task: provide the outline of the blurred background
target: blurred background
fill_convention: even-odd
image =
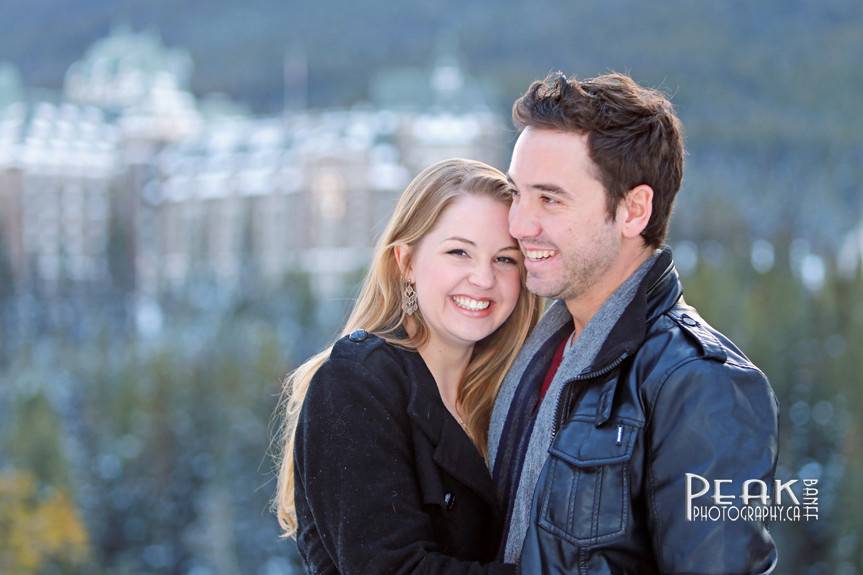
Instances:
[[[405,184],[423,167],[442,157],[471,156],[505,169],[515,137],[508,108],[531,81],[557,69],[582,77],[618,70],[670,94],[687,129],[688,163],[669,238],[691,302],[766,371],[781,402],[781,455],[777,478],[819,478],[819,520],[774,525],[782,574],[863,574],[863,424],[863,198],[863,117],[859,109],[863,90],[863,4],[856,0],[779,0],[711,2],[610,0],[577,2],[349,1],[77,1],[0,2],[0,382],[0,574],[300,574],[294,543],[281,540],[269,504],[275,485],[270,451],[281,377],[339,333],[376,237]]]

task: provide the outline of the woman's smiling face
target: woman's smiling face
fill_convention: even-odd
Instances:
[[[484,195],[466,194],[455,199],[441,214],[434,227],[410,251],[407,278],[415,283],[419,309],[429,329],[431,341],[449,347],[470,346],[491,334],[510,316],[518,300],[521,284],[522,254],[508,231],[508,204]]]

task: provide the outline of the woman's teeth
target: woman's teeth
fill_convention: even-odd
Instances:
[[[474,311],[483,310],[489,307],[491,302],[488,300],[476,300],[463,296],[454,296],[453,299],[457,306],[464,309]]]
[[[528,259],[536,261],[546,259],[558,253],[554,250],[525,250],[525,255]]]

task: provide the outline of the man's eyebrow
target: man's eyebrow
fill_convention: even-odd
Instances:
[[[541,191],[558,195],[563,196],[569,196],[570,194],[563,188],[555,184],[547,183],[538,183],[529,185],[528,187]]]
[[[571,195],[565,189],[555,184],[549,183],[539,183],[535,184],[529,184],[527,187],[543,192],[554,194],[567,197]],[[514,188],[518,189],[518,187],[509,173],[507,173],[506,176],[508,181]]]

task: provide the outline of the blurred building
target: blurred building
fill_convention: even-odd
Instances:
[[[0,112],[0,211],[3,241],[16,284],[20,287],[38,284],[51,292],[62,282],[72,285],[87,286],[108,281],[107,255],[111,190],[118,168],[116,152],[117,130],[100,109],[69,104],[15,102]]]
[[[39,287],[49,294],[59,290],[89,290],[111,284],[111,250],[115,249],[115,260],[125,257],[116,251],[118,242],[132,252],[136,246],[123,238],[135,228],[134,198],[153,158],[163,146],[196,132],[199,121],[193,98],[186,87],[190,62],[185,54],[166,50],[154,34],[133,34],[121,29],[92,47],[68,72],[63,94],[29,99],[20,92],[0,110],[0,210],[3,242],[17,286],[25,290]],[[134,272],[130,269],[128,283],[133,283]]]
[[[155,159],[157,177],[149,183],[144,194],[147,225],[139,226],[141,250],[139,254],[140,286],[146,293],[177,289],[194,280],[208,280],[233,290],[249,280],[275,286],[292,270],[320,275],[349,273],[367,263],[369,250],[380,227],[380,215],[389,212],[410,174],[397,160],[397,153],[387,141],[398,124],[397,118],[385,113],[361,112],[323,112],[282,118],[260,119],[237,118],[212,121],[194,137],[166,149]]]
[[[439,159],[458,156],[479,159],[500,166],[506,154],[502,121],[492,113],[482,90],[468,84],[453,57],[440,57],[431,70],[392,70],[372,80],[372,103],[352,109],[308,110],[295,107],[278,117],[255,117],[229,105],[213,105],[195,99],[188,87],[193,62],[187,53],[164,47],[156,35],[119,29],[97,43],[67,72],[64,93],[51,100],[30,101],[15,90],[14,73],[0,73],[0,232],[17,283],[25,287],[37,284],[106,285],[125,287],[146,296],[181,292],[193,285],[206,285],[230,293],[255,285],[276,286],[293,272],[309,273],[322,294],[336,294],[344,278],[367,265],[372,246],[404,186],[421,169]]]
[[[64,82],[64,94],[66,98],[78,102],[116,110],[146,105],[152,101],[154,94],[166,91],[186,95],[193,64],[190,56],[186,51],[164,47],[158,35],[149,32],[135,33],[122,27],[114,30],[108,37],[96,42],[85,54],[82,59],[72,64],[66,74]]]

